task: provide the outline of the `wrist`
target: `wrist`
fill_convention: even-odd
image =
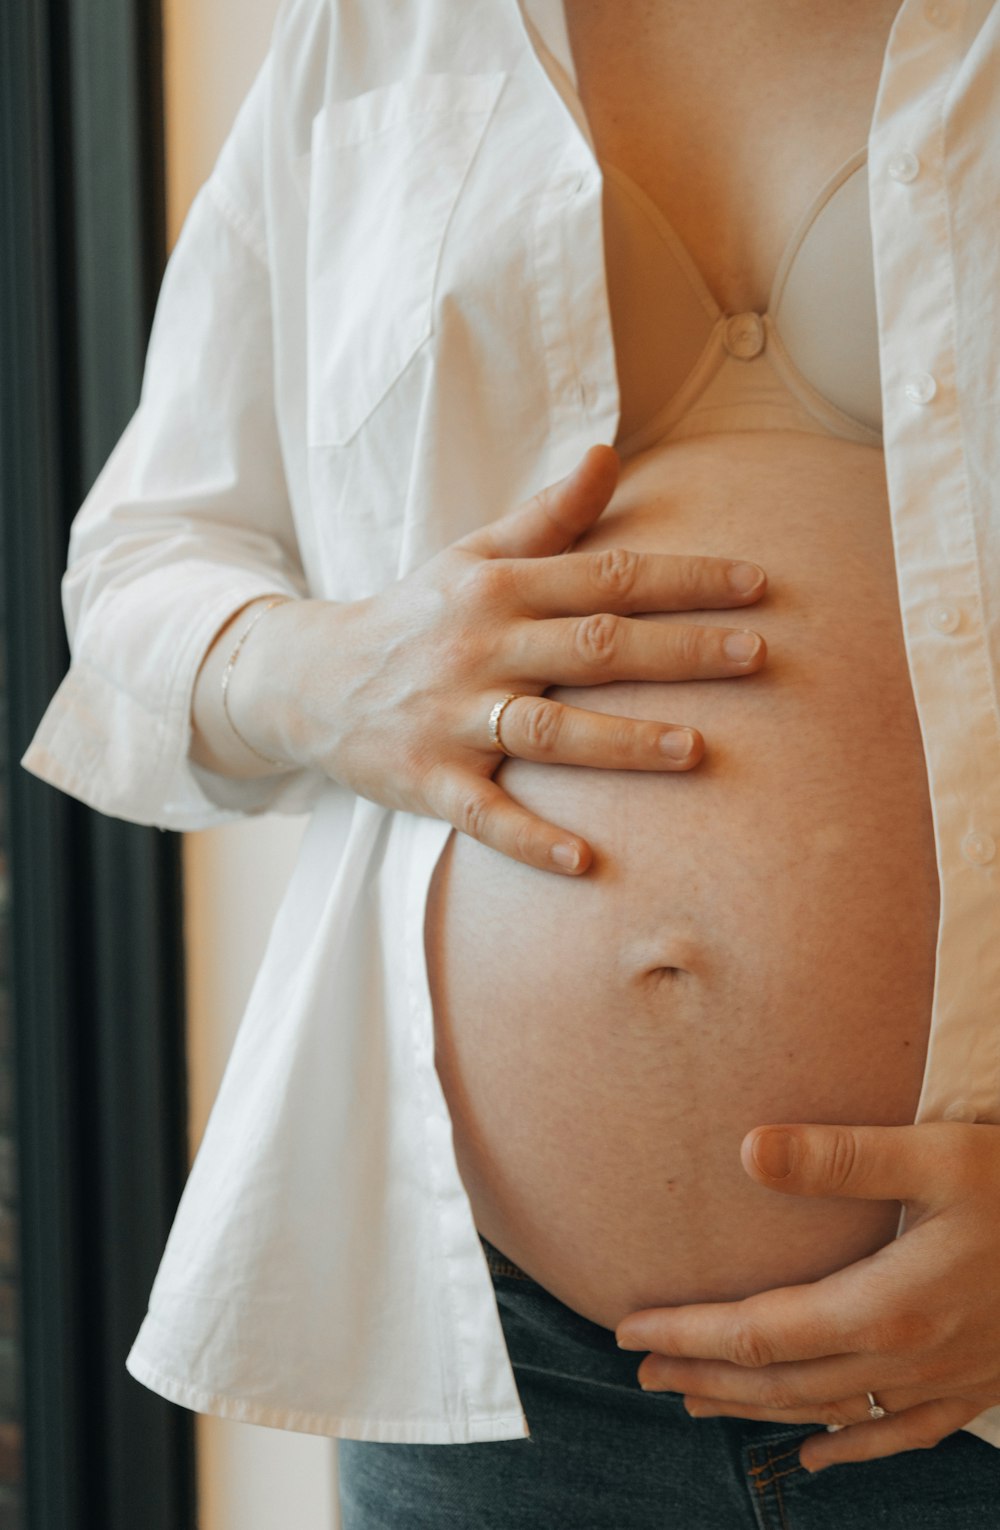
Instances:
[[[266,753],[248,737],[244,729],[239,726],[233,713],[231,694],[233,672],[256,628],[264,617],[282,605],[292,603],[293,597],[286,594],[273,594],[250,601],[239,614],[241,630],[233,645],[234,632],[227,632],[222,657],[231,648],[221,675],[221,692],[222,712],[235,740],[256,759],[278,771],[288,768],[291,762],[284,757]],[[250,663],[245,660],[241,678],[245,678],[249,673]]]
[[[300,661],[307,648],[306,630],[320,608],[331,604],[323,600],[296,598],[268,607],[267,597],[256,603],[263,612],[258,621],[252,608],[245,611],[228,650],[227,661],[242,633],[247,634],[230,672],[227,701],[230,721],[234,729],[257,756],[271,759],[273,771],[310,764],[308,741],[304,715],[302,689],[305,679]]]
[[[202,657],[193,688],[190,716],[191,734],[188,751],[190,759],[204,768],[234,779],[251,779],[282,772],[283,767],[261,756],[282,757],[258,737],[255,696],[254,651],[266,625],[288,604],[297,604],[296,598],[273,606],[269,605],[280,592],[270,592],[241,604],[218,630]],[[225,695],[221,683],[228,668],[229,673]],[[257,614],[266,611],[258,622]],[[247,636],[252,623],[255,630]],[[229,664],[235,651],[236,660]]]

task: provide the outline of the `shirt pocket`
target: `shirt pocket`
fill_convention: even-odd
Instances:
[[[438,73],[406,78],[346,100],[327,102],[312,122],[306,266],[307,439],[310,446],[342,446],[351,441],[433,334],[436,278],[448,226],[506,75],[500,73],[461,75]]]

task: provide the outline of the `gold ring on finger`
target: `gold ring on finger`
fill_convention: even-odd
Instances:
[[[506,755],[513,757],[512,753],[504,744],[500,735],[500,719],[505,707],[521,693],[509,693],[494,705],[489,715],[489,730],[491,743],[498,748]]]

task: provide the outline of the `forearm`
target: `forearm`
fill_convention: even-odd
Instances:
[[[289,607],[302,603],[294,601],[276,605],[261,616],[240,651],[229,677],[227,698],[229,717],[223,707],[222,677],[235,647],[255,616],[274,596],[267,593],[246,603],[220,628],[201,661],[193,690],[191,714],[192,734],[188,755],[195,763],[230,778],[249,779],[280,773],[283,767],[261,758],[255,748],[277,760],[284,759],[277,737],[264,739],[262,726],[288,691],[280,682],[285,668],[282,662],[283,643],[287,642]],[[254,744],[250,749],[238,735],[243,734]],[[285,768],[295,768],[291,760]]]

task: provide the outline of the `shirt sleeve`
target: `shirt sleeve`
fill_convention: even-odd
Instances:
[[[25,769],[104,814],[165,829],[197,830],[262,812],[305,813],[331,783],[320,770],[302,767],[246,781],[227,778],[189,760],[192,694],[197,671],[211,640],[231,615],[253,598],[270,592],[309,597],[287,486],[275,410],[271,294],[260,170],[270,53],[240,110],[212,174],[196,195],[167,264],[156,305],[137,408],[72,522],[61,594],[71,662],[20,762]]]

